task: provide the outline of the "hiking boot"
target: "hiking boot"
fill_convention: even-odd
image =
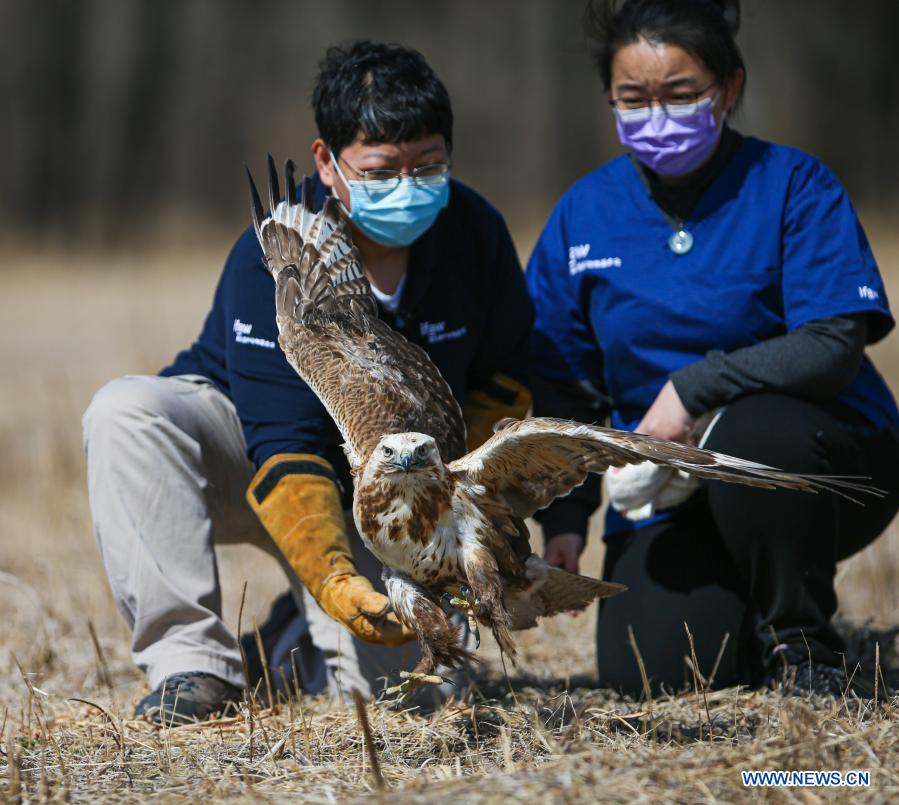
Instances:
[[[181,672],[169,676],[156,689],[141,700],[135,709],[134,715],[164,726],[175,726],[207,720],[211,715],[223,715],[237,711],[237,703],[241,697],[241,689],[211,674],[203,672]]]
[[[779,684],[783,693],[790,696],[806,695],[831,697],[841,699],[845,696],[849,698],[869,699],[873,697],[873,686],[856,674],[849,679],[843,669],[807,660],[797,664],[788,665],[785,674],[772,677],[772,683]]]

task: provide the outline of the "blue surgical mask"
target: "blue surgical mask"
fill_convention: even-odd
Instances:
[[[338,161],[332,151],[331,160],[336,172],[349,191],[350,197],[349,217],[367,237],[384,246],[401,247],[410,245],[430,228],[443,208],[447,206],[449,198],[449,181],[447,176],[421,184],[408,177],[403,177],[399,182],[374,180],[369,181],[347,180],[339,167]]]

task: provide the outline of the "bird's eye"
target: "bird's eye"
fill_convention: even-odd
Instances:
[[[415,451],[417,457],[424,457],[427,451],[426,449],[426,445],[422,444],[417,447]]]
[[[392,448],[385,446],[382,447],[384,455],[388,458],[392,456],[394,452]]]

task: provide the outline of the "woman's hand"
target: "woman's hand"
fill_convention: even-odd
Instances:
[[[576,533],[571,532],[554,535],[546,544],[544,558],[548,564],[558,567],[573,573],[578,573],[579,557],[583,550],[585,543],[585,536]]]
[[[641,433],[676,442],[691,444],[696,443],[691,434],[695,424],[695,420],[684,407],[671,380],[665,384],[637,427],[636,432]]]

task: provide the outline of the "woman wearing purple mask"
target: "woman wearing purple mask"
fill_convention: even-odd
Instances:
[[[597,631],[599,683],[638,696],[643,688],[627,635],[633,629],[654,688],[679,689],[692,678],[683,623],[695,636],[700,671],[718,686],[783,684],[786,688],[839,696],[846,687],[840,638],[830,622],[837,606],[834,584],[835,565],[876,539],[899,509],[899,412],[891,392],[865,353],[865,346],[881,339],[895,326],[878,269],[854,209],[839,181],[818,160],[800,151],[739,134],[727,124],[746,84],[746,69],[735,39],[740,13],[734,0],[627,0],[594,4],[588,17],[597,41],[596,60],[625,154],[578,181],[557,204],[530,259],[526,275],[537,313],[532,353],[535,412],[632,429],[800,472],[869,476],[886,496],[866,499],[863,507],[831,495],[814,496],[714,484],[696,486],[648,467],[609,475],[604,578],[628,585],[629,593],[602,602]],[[600,502],[600,487],[588,483],[542,513],[548,560],[575,571],[591,515]]]

